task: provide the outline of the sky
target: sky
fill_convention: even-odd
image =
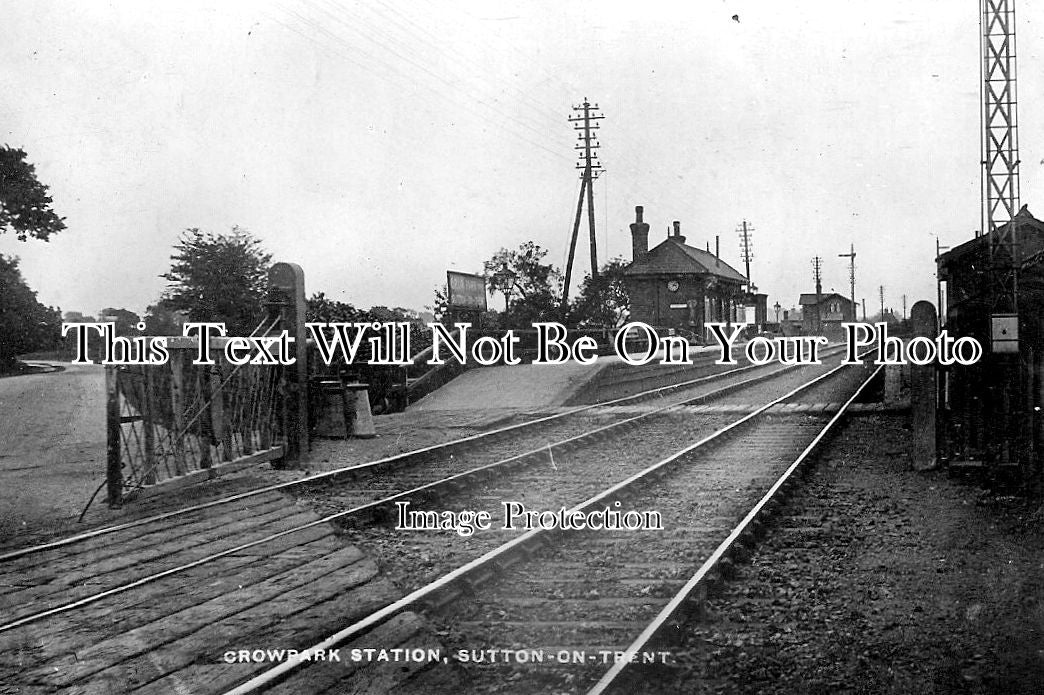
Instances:
[[[889,307],[935,298],[934,243],[953,246],[973,237],[980,218],[978,5],[970,0],[733,1],[615,3],[391,0],[250,2],[2,2],[5,29],[0,58],[7,84],[0,99],[0,144],[24,148],[69,228],[46,243],[0,234],[0,253],[20,256],[23,274],[43,303],[89,314],[111,306],[141,312],[160,297],[173,246],[187,227],[222,233],[237,225],[252,232],[277,261],[298,262],[305,270],[307,291],[354,304],[425,308],[449,269],[476,273],[495,251],[531,240],[548,249],[548,260],[564,268],[579,186],[571,108],[587,98],[605,115],[598,133],[604,174],[593,188],[599,259],[629,255],[634,206],[643,205],[654,245],[676,219],[692,246],[720,241],[723,259],[743,271],[736,228],[746,219],[753,228],[752,281],[773,303],[794,307],[801,292],[814,291],[810,259],[822,256],[824,289],[848,294],[848,260],[837,256],[856,246],[857,296],[876,312],[881,284]],[[1044,131],[1036,125],[1044,121],[1044,7],[1018,7],[1019,106],[1022,202],[1044,215]],[[574,277],[589,268],[586,233],[580,234]]]

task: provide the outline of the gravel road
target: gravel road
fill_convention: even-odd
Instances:
[[[104,373],[102,366],[67,364],[63,371],[0,378],[0,474],[4,483],[0,486],[0,546],[7,545],[17,536],[54,533],[71,526],[92,492],[105,476]]]

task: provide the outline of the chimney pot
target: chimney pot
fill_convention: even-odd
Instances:
[[[635,210],[636,214],[636,221],[630,225],[632,237],[632,260],[636,261],[648,252],[648,242],[649,224],[643,221],[643,206],[636,206]]]
[[[673,238],[678,242],[684,244],[687,238],[681,234],[680,227],[680,221],[675,220],[673,223]]]

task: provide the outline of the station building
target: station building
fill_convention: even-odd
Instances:
[[[819,334],[824,335],[839,335],[844,331],[841,327],[842,322],[855,322],[855,306],[850,299],[835,292],[820,293],[818,303],[816,293],[802,293],[798,301],[802,311],[802,330],[805,335]],[[817,320],[822,324],[817,326]]]
[[[982,234],[941,255],[937,258],[940,297],[945,296],[942,326],[953,337],[973,336],[983,347],[983,357],[976,365],[942,368],[939,397],[939,455],[952,464],[983,466],[991,473],[1014,473],[1023,479],[1041,474],[1041,461],[1044,456],[1044,338],[1044,224],[1023,207],[1001,232],[1012,227],[1018,252],[1015,259],[1001,258],[1002,267],[1017,269],[1014,313],[1006,296],[999,298],[997,286],[990,270],[991,233]]]
[[[636,221],[630,225],[632,240],[632,263],[624,269],[625,283],[630,302],[630,320],[643,322],[658,328],[670,329],[701,342],[710,341],[706,322],[738,323],[746,321],[744,306],[754,306],[754,322],[763,325],[767,315],[767,295],[745,292],[748,279],[713,253],[686,244],[686,237],[681,234],[680,222],[675,221],[666,238],[654,248],[649,249],[649,224],[643,221],[643,208],[639,205],[636,209]]]

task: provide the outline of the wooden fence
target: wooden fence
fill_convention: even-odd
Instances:
[[[189,482],[241,467],[283,457],[286,429],[283,402],[286,389],[284,368],[277,366],[231,365],[217,357],[227,339],[212,340],[216,365],[193,365],[198,341],[186,338],[167,338],[170,361],[161,365],[106,366],[108,470],[107,475],[109,504],[118,504],[129,494],[175,480]]]

